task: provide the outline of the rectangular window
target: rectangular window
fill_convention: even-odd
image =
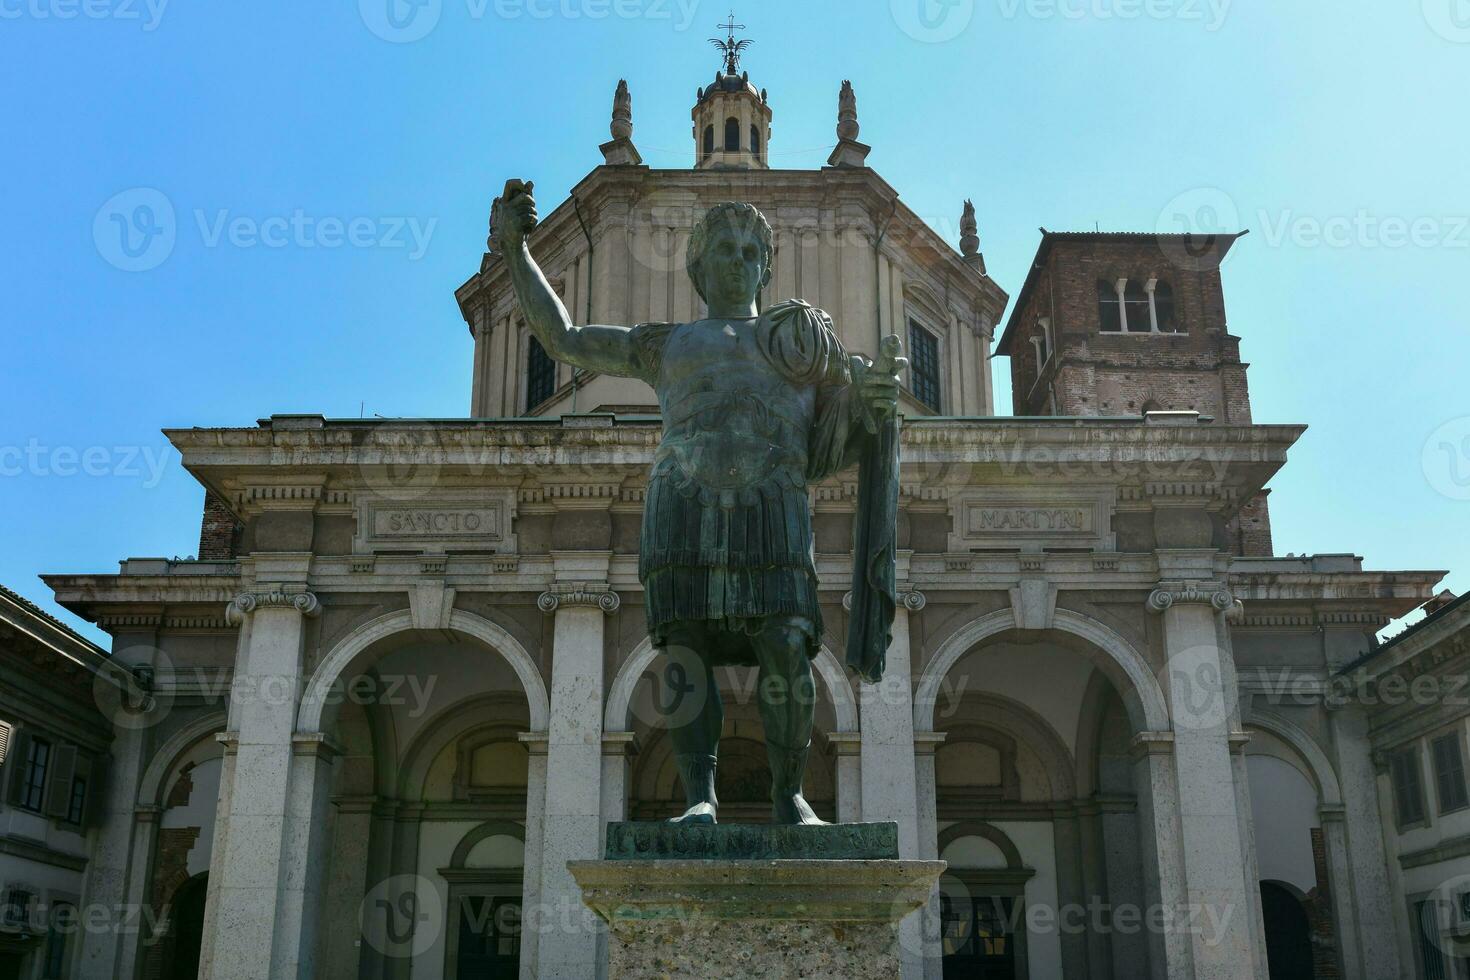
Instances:
[[[30,906],[34,896],[28,890],[13,888],[6,893],[3,909],[0,909],[0,922],[11,929],[20,929],[28,926]]]
[[[1456,732],[1434,739],[1432,745],[1439,810],[1441,814],[1466,807],[1470,802],[1467,791],[1460,735]]]
[[[42,739],[35,738],[30,741],[26,763],[26,769],[21,788],[18,804],[24,808],[39,811],[43,804],[47,770],[49,764],[51,751],[50,743]]]
[[[1422,786],[1417,751],[1412,747],[1397,751],[1390,758],[1390,777],[1393,787],[1397,820],[1400,827],[1425,821]]]
[[[537,338],[531,335],[528,339],[527,390],[526,410],[529,411],[542,403],[554,393],[556,385],[556,366],[554,361],[547,353]]]
[[[913,395],[922,403],[936,412],[941,410],[940,372],[937,337],[916,321],[909,320],[910,365]]]
[[[86,812],[87,784],[85,779],[79,776],[73,778],[71,788],[66,818],[67,822],[80,825],[83,821]]]

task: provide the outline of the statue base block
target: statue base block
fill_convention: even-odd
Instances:
[[[888,824],[796,828],[723,825],[695,828],[663,824],[613,824],[608,831],[609,860],[568,862],[568,868],[582,889],[584,902],[609,924],[609,980],[747,980],[752,977],[799,978],[803,980],[891,980],[900,974],[898,923],[923,905],[946,865],[941,861],[900,860],[889,856]],[[786,851],[798,835],[819,835],[806,841],[830,853],[857,853],[841,857],[770,857],[771,850]],[[712,857],[686,857],[697,842]],[[696,842],[690,831],[708,835],[710,840]],[[642,857],[652,850],[671,857]],[[754,850],[756,857],[729,856]]]

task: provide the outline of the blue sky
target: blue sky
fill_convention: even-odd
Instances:
[[[548,207],[599,161],[615,81],[629,79],[639,149],[650,166],[686,166],[693,160],[688,114],[696,86],[711,78],[719,57],[707,41],[730,7],[694,0],[339,0],[331,3],[132,0],[0,0],[4,151],[0,156],[0,322],[5,339],[0,408],[0,581],[56,612],[38,572],[111,572],[120,557],[194,553],[201,493],[158,431],[164,426],[247,425],[272,412],[457,417],[469,407],[471,345],[451,292],[477,267],[490,200],[506,176],[532,177]],[[1014,294],[1038,243],[1038,229],[1152,230],[1190,219],[1251,228],[1224,268],[1231,330],[1242,338],[1257,421],[1311,425],[1272,487],[1277,552],[1358,552],[1375,569],[1451,569],[1450,588],[1470,587],[1470,133],[1463,102],[1470,85],[1470,0],[874,0],[865,3],[744,1],[735,12],[756,42],[744,63],[774,105],[773,165],[817,168],[831,149],[838,84],[853,80],[871,163],[919,214],[953,230],[964,197],[974,198],[991,275]],[[1008,412],[1007,364],[995,362],[1001,412]],[[133,217],[127,254],[111,214]]]

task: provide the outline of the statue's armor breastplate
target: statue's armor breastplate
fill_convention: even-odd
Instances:
[[[808,439],[814,414],[815,394],[811,385],[794,385],[782,376],[759,349],[754,334],[758,324],[753,320],[720,324],[710,322],[680,325],[671,335],[664,350],[658,388],[664,428],[654,473],[697,485],[701,498],[722,498],[726,506],[774,481],[788,488],[804,487]]]

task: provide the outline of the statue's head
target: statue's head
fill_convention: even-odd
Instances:
[[[726,202],[712,207],[693,229],[687,248],[686,266],[697,293],[711,306],[738,306],[752,302],[769,281],[772,250],[772,229],[760,211],[750,204]]]

